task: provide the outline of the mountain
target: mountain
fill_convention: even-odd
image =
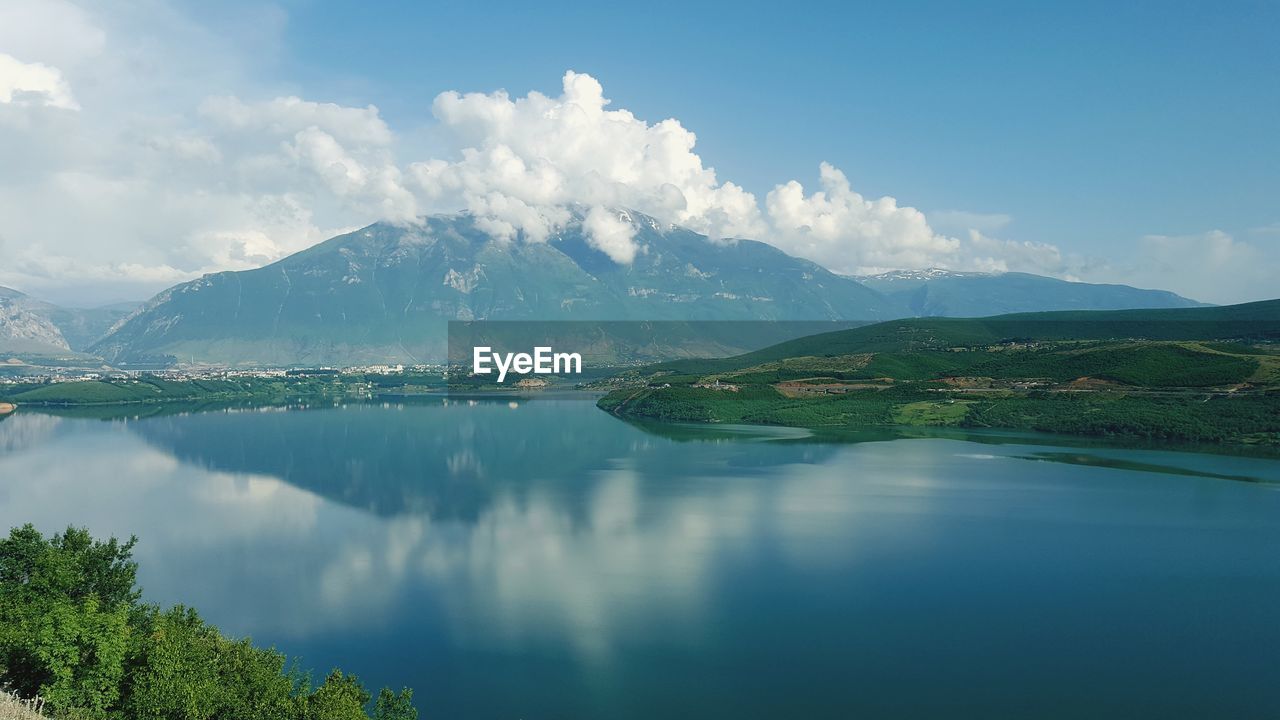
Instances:
[[[68,343],[58,328],[47,319],[30,310],[26,305],[21,294],[6,288],[0,288],[0,353],[9,354],[21,354],[30,353],[45,354],[65,352],[69,350]]]
[[[421,362],[444,358],[445,320],[879,320],[901,313],[895,302],[856,282],[758,241],[718,242],[638,213],[619,211],[619,218],[632,224],[640,249],[631,265],[620,265],[590,245],[579,220],[545,242],[495,241],[469,215],[435,216],[410,225],[379,223],[330,240],[257,270],[211,274],[162,292],[90,349],[112,362],[141,364],[197,361],[233,365],[319,365],[370,362]]]
[[[21,313],[36,317],[45,327],[43,344],[46,350],[53,348],[64,350],[81,351],[107,333],[113,326],[139,307],[142,303],[121,303],[90,309],[66,308],[36,299],[10,288],[0,287],[0,304],[5,304],[12,309],[8,313]],[[18,333],[17,326],[19,321],[15,318],[0,320],[0,337],[6,337],[8,332]],[[31,328],[32,319],[27,318],[22,321],[24,326]],[[10,344],[0,340],[0,349]],[[4,330],[5,326],[12,326],[9,331]]]
[[[855,279],[836,275],[809,261],[790,256],[768,244],[749,240],[721,241],[629,211],[618,211],[618,217],[632,226],[640,249],[632,263],[621,265],[590,245],[579,216],[546,242],[495,241],[470,214],[435,216],[410,224],[377,223],[330,240],[259,269],[211,274],[164,291],[87,349],[114,363],[137,365],[192,363],[250,366],[329,365],[435,362],[445,356],[445,320],[835,320],[862,323],[907,316],[984,315],[1015,310],[1126,308],[1194,306],[1199,303],[1168,293],[1119,286],[1076,283],[1018,273],[996,275],[935,270],[897,273]]]
[[[43,303],[48,309],[43,312],[44,316],[60,330],[72,350],[82,351],[104,336],[118,323],[126,318],[144,304],[141,302],[126,302],[91,308],[66,308]]]
[[[1031,312],[1057,310],[1097,310],[1196,307],[1204,304],[1165,291],[1140,289],[1122,285],[1082,283],[1018,272],[1000,273],[956,272],[933,268],[928,270],[896,271],[870,276],[854,276],[856,280],[898,302],[912,316],[978,317],[1004,313]]]

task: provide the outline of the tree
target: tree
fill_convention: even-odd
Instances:
[[[369,720],[364,709],[372,698],[356,677],[334,670],[316,690],[295,667],[285,670],[286,657],[273,649],[256,648],[248,639],[231,640],[203,621],[195,611],[180,605],[164,612],[142,603],[135,582],[137,567],[131,557],[135,540],[97,542],[85,530],[72,528],[46,539],[29,524],[0,539],[0,685],[24,697],[43,696],[56,717],[72,720],[344,720]],[[384,688],[376,703],[376,720],[417,720],[408,688],[397,694]]]
[[[55,709],[82,707],[92,715],[101,712],[118,697],[118,690],[107,685],[120,682],[129,634],[128,613],[139,597],[135,588],[136,564],[130,559],[134,542],[95,542],[86,530],[71,528],[46,540],[31,524],[12,530],[8,538],[0,541],[0,666],[5,684],[25,696],[44,694]]]
[[[372,698],[354,675],[344,675],[340,670],[334,669],[325,681],[306,701],[305,720],[368,720],[363,707]]]
[[[223,718],[253,718],[257,720],[297,720],[303,701],[294,695],[302,688],[297,668],[285,669],[286,657],[275,650],[256,648],[247,638],[237,641],[225,641],[222,651],[221,676],[225,692],[225,711]]]
[[[194,610],[179,606],[153,617],[140,644],[136,665],[130,679],[125,705],[126,715],[137,720],[204,720],[213,716],[223,703],[219,669],[222,639],[216,630],[205,625]]]
[[[35,595],[47,598],[60,597],[78,601],[94,594],[104,606],[136,603],[141,593],[135,588],[137,564],[131,559],[136,537],[122,544],[115,537],[105,542],[94,541],[87,530],[73,527],[46,540],[31,524],[11,530],[9,538],[0,541],[0,588],[27,596]]]
[[[118,700],[120,684],[125,672],[124,664],[128,649],[128,606],[121,604],[104,608],[93,594],[78,603],[62,599],[51,604],[38,622],[31,653],[42,664],[46,680],[39,686],[39,693],[51,707],[62,714],[88,718],[103,718]]]
[[[394,693],[389,688],[383,687],[375,703],[374,720],[418,720],[418,711],[413,707],[412,702],[413,691],[408,688],[403,688],[400,693]]]

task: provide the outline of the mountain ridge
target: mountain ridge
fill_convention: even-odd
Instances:
[[[47,319],[34,312],[26,306],[24,295],[8,288],[0,288],[0,352],[13,354],[24,353],[55,353],[69,351],[70,347],[59,328]]]
[[[117,303],[91,308],[68,308],[37,299],[15,289],[0,286],[0,306],[8,309],[0,311],[0,351],[45,353],[67,351],[80,352],[109,331],[143,303]],[[35,326],[41,326],[43,339],[37,344],[17,343],[19,333],[34,332]],[[20,330],[20,325],[27,330]]]
[[[619,265],[590,245],[580,225],[571,226],[541,243],[493,240],[467,215],[427,217],[419,226],[377,223],[331,239],[257,270],[212,274],[164,291],[92,348],[113,362],[159,362],[189,357],[234,364],[334,363],[352,361],[420,361],[443,357],[443,321],[490,319],[519,320],[789,320],[884,319],[896,315],[897,307],[877,292],[761,242],[749,240],[716,243],[686,229],[668,226],[637,213],[630,215],[641,250],[631,264]]]
[[[470,214],[435,215],[407,225],[379,222],[327,240],[261,268],[211,274],[164,290],[88,348],[114,364],[169,365],[186,362],[246,366],[317,365],[431,361],[444,357],[445,320],[833,320],[871,322],[913,315],[950,314],[978,308],[983,298],[919,303],[893,290],[885,291],[787,254],[770,244],[748,239],[719,241],[634,211],[617,210],[617,219],[630,224],[638,249],[632,262],[620,265],[594,246],[579,215],[542,242],[493,239]],[[996,294],[989,315],[1013,309],[1109,308],[1197,304],[1171,293],[1075,283],[1016,273],[1019,286]],[[1060,285],[1084,296],[1099,287],[1116,296],[1094,301],[1068,300],[1046,307],[1044,288]],[[992,276],[965,274],[962,281],[988,282]],[[957,279],[950,271],[932,281]]]
[[[922,270],[892,271],[876,275],[852,277],[902,304],[915,316],[981,317],[990,315],[1051,310],[1110,310],[1142,307],[1157,308],[1195,307],[1208,305],[1167,291],[1136,288],[1119,284],[1078,282],[1020,272],[960,272],[937,268]]]

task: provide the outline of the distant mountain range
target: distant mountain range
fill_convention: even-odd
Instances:
[[[72,312],[25,298],[15,304],[25,313],[0,322],[0,331],[57,346],[58,333],[71,350],[83,349],[115,364],[160,365],[189,362],[247,366],[314,365],[431,361],[443,359],[447,320],[833,320],[870,322],[907,316],[978,316],[1017,311],[1187,307],[1201,304],[1167,292],[1065,281],[1019,273],[991,274],[926,270],[854,278],[837,275],[811,262],[788,255],[769,244],[749,240],[719,241],[635,212],[619,211],[619,218],[632,225],[640,250],[630,265],[620,265],[592,246],[578,218],[545,242],[495,241],[467,214],[428,217],[416,224],[374,223],[255,270],[211,274],[164,291],[124,319],[124,307]]]
[[[1205,305],[1167,291],[1138,289],[1130,286],[1074,282],[1019,272],[997,273],[958,272],[935,268],[926,270],[896,271],[870,276],[854,276],[855,280],[887,296],[906,310],[905,315],[919,316],[979,317],[1010,313],[1061,310],[1099,310],[1194,307]]]
[[[21,295],[6,288],[0,288],[0,347],[9,352],[32,352],[37,353],[64,352],[69,350],[68,344],[60,330],[47,319],[31,311],[21,299]],[[10,297],[6,293],[13,293],[19,297]]]
[[[142,303],[123,303],[89,309],[65,308],[33,298],[10,288],[0,287],[0,353],[45,354],[63,354],[82,351],[94,341],[104,336],[113,326],[139,307]]]

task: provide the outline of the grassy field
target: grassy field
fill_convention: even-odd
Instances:
[[[968,402],[952,400],[940,401],[942,402],[924,401],[903,404],[894,408],[892,415],[894,423],[904,425],[951,425],[960,423],[968,414],[972,403]]]

